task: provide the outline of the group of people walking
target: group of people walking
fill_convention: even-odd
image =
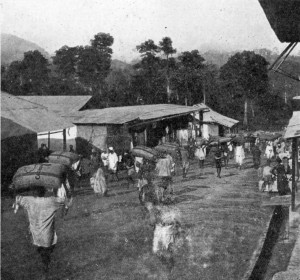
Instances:
[[[153,246],[153,252],[157,254],[161,248],[171,251],[170,246],[176,244],[176,237],[180,231],[180,216],[175,208],[165,207],[172,202],[174,191],[173,178],[175,174],[175,161],[171,155],[164,151],[153,161],[140,157],[134,157],[130,151],[125,152],[122,158],[118,157],[113,147],[109,147],[108,152],[92,149],[89,160],[90,176],[90,185],[98,196],[107,196],[108,191],[107,182],[109,178],[118,181],[118,166],[121,161],[127,173],[128,186],[138,184],[140,201],[154,218],[155,224]],[[54,226],[55,213],[61,208],[65,214],[73,202],[67,191],[64,195],[59,193],[61,189],[55,190],[51,194],[43,188],[39,188],[30,196],[17,195],[14,206],[16,212],[21,205],[27,212],[30,224],[30,229],[33,239],[33,243],[41,257],[44,271],[47,273],[49,269],[50,257],[57,241],[57,237]],[[287,177],[291,170],[288,161],[286,146],[285,142],[278,142],[274,150],[274,143],[267,143],[265,153],[267,164],[262,170],[262,175],[264,182],[264,189],[271,181],[276,175],[279,195],[284,195],[289,193]],[[238,168],[242,168],[245,157],[243,143],[234,143],[230,141],[226,143],[219,143],[212,149],[208,144],[202,143],[195,149],[195,155],[198,160],[200,170],[204,169],[204,163],[207,157],[208,149],[212,152],[218,178],[221,178],[221,170],[223,166],[228,167],[228,161],[234,157]],[[179,147],[178,152],[182,170],[182,178],[186,179],[190,166],[190,157],[187,147]],[[254,168],[260,167],[262,154],[260,142],[256,141],[252,149]],[[73,172],[76,176],[81,177],[82,157],[79,155],[79,160],[72,165]],[[39,161],[45,162],[49,154],[47,147],[43,144],[39,152]],[[276,158],[277,165],[271,168],[271,161]],[[68,178],[64,179],[63,185],[68,185]],[[69,152],[75,152],[72,146]],[[67,190],[71,188],[63,186]]]

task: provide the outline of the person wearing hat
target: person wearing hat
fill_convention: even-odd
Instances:
[[[109,147],[108,150],[109,151],[107,160],[108,162],[108,170],[114,177],[115,175],[117,182],[119,179],[117,173],[117,165],[119,160],[117,155],[114,150],[113,147]]]

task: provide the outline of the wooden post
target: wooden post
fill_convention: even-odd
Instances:
[[[296,139],[296,150],[295,161],[297,180],[299,180],[299,147],[298,149],[299,142],[298,138],[294,138]],[[295,192],[298,192],[298,188],[296,183],[295,186]]]
[[[66,151],[67,147],[67,143],[65,142],[67,142],[66,139],[66,129],[63,129],[63,151]]]
[[[145,141],[144,145],[147,146],[147,125],[144,131],[144,141]]]
[[[292,211],[295,211],[295,201],[296,183],[295,179],[296,171],[296,162],[297,144],[297,138],[293,138],[292,143],[292,190],[291,201],[291,205]]]
[[[50,131],[48,131],[48,149],[50,149]]]

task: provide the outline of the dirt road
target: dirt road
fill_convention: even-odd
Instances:
[[[259,240],[264,233],[273,209],[260,207],[267,194],[258,192],[256,184],[256,172],[252,167],[252,161],[247,159],[245,168],[240,171],[236,169],[232,161],[228,169],[222,169],[222,178],[217,178],[215,168],[207,165],[201,171],[194,162],[186,180],[176,175],[175,180],[176,206],[182,217],[183,240],[182,245],[174,254],[174,266],[171,271],[152,251],[153,229],[142,206],[139,204],[137,191],[133,188],[127,189],[125,181],[110,187],[109,197],[97,198],[89,188],[79,189],[72,208],[64,219],[58,219],[56,224],[58,240],[50,270],[50,279],[201,279],[241,279],[249,267],[252,254],[257,247]],[[2,279],[40,279],[42,273],[39,257],[31,244],[26,217],[23,210],[14,215],[10,208],[11,200],[2,198]]]

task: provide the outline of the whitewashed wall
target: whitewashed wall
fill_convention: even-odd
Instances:
[[[107,126],[92,125],[84,126],[78,125],[77,128],[77,137],[80,137],[88,141],[94,146],[100,149],[106,149],[107,130]]]

